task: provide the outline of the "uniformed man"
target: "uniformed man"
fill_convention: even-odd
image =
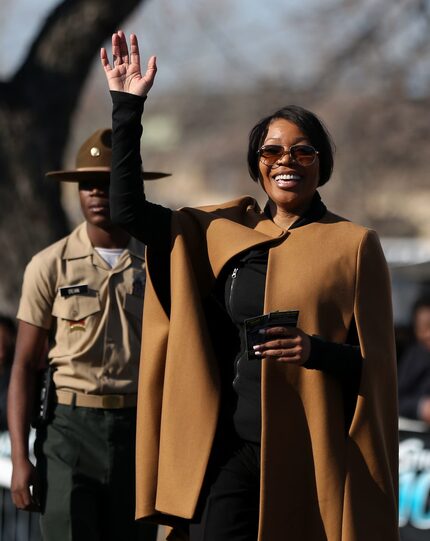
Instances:
[[[13,476],[11,489],[15,505],[20,509],[41,510],[41,528],[45,541],[156,540],[156,526],[139,524],[134,521],[134,462],[136,397],[145,275],[144,246],[110,221],[109,208],[109,180],[111,151],[111,130],[98,130],[83,145],[78,153],[75,170],[47,173],[50,178],[79,183],[80,202],[85,221],[68,236],[35,255],[29,263],[25,272],[18,313],[19,327],[9,394],[9,422],[12,445]],[[54,402],[48,422],[38,430],[36,445],[37,467],[32,465],[28,457],[28,438],[40,358],[50,330],[54,333],[48,355],[49,365],[53,368]],[[144,173],[149,179],[165,176],[161,173]]]

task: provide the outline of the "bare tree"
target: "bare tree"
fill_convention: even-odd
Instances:
[[[357,2],[350,0],[340,0],[317,9],[309,21],[313,31],[308,33],[321,43],[319,50],[320,63],[311,80],[311,87],[317,89],[320,94],[339,86],[342,81],[350,80],[349,88],[365,86],[371,92],[384,93],[388,90],[394,93],[418,97],[428,96],[430,79],[430,44],[428,37],[430,26],[430,0],[404,0],[400,2],[393,2],[389,0],[364,0]]]
[[[0,286],[1,311],[14,311],[18,299],[23,268],[34,252],[67,233],[68,223],[60,203],[59,186],[54,182],[46,182],[43,177],[47,171],[60,169],[65,148],[69,135],[71,119],[93,60],[102,44],[124,19],[143,0],[65,0],[52,11],[36,37],[23,64],[9,81],[0,83],[0,252],[2,256],[2,278]]]

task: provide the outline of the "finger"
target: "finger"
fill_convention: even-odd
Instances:
[[[102,66],[103,67],[105,71],[109,71],[112,69],[109,63],[107,52],[105,48],[101,48],[100,53],[100,58]]]
[[[270,348],[254,351],[254,353],[258,358],[271,357],[279,358],[280,357],[284,357],[289,360],[299,360],[303,359],[302,350],[299,346],[288,348]]]
[[[292,327],[280,326],[276,327],[269,327],[265,329],[261,329],[259,332],[262,334],[272,336],[270,335],[292,336],[297,336],[298,332],[296,328]]]
[[[302,352],[299,348],[292,348],[294,349],[278,350],[274,349],[263,352],[262,358],[275,360],[279,362],[289,363],[296,365],[303,365],[305,361],[303,357]]]
[[[14,491],[12,493],[12,499],[15,506],[19,509],[25,510],[30,506],[32,502],[31,495],[29,489],[24,490]]]
[[[129,55],[127,41],[125,35],[123,31],[119,30],[118,32],[120,47],[120,53],[122,62],[128,64],[129,62]]]
[[[137,64],[140,68],[140,54],[139,49],[138,40],[135,34],[131,34],[130,37],[130,58],[131,64]]]
[[[30,496],[29,498],[25,497],[21,499],[15,504],[17,508],[24,511],[33,512],[39,512],[41,509],[40,502],[34,498]]]
[[[42,507],[38,504],[34,502],[30,502],[29,504],[21,507],[17,506],[16,507],[21,510],[23,511],[32,512],[40,512],[41,508]]]
[[[268,341],[253,346],[254,352],[261,351],[259,352],[265,351],[269,349],[289,349],[294,348],[298,346],[297,339],[288,339],[282,338],[284,339],[280,339]]]
[[[263,357],[272,356],[279,357],[284,356],[289,358],[294,357],[301,354],[301,349],[297,347],[290,348],[270,348],[258,351],[255,351],[255,355]]]
[[[274,347],[265,349],[262,353],[266,358],[266,356],[271,357],[295,357],[296,355],[300,355],[302,349],[297,346],[293,346],[295,347],[288,348],[288,347],[284,348]]]
[[[148,61],[148,64],[146,68],[145,78],[147,79],[151,79],[153,81],[157,72],[157,59],[155,56],[151,56]]]
[[[114,33],[112,36],[112,47],[113,65],[116,66],[122,64],[121,55],[120,37],[119,37],[118,33]]]
[[[156,58],[155,56],[151,56],[148,61],[147,68],[144,77],[148,90],[152,87],[156,74],[157,71]]]

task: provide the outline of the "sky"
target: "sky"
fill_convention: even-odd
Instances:
[[[158,84],[161,89],[191,81],[211,88],[243,86],[267,78],[277,79],[286,77],[285,66],[289,66],[295,77],[306,76],[306,68],[312,66],[308,40],[303,27],[316,6],[321,5],[322,0],[264,0],[217,0],[215,11],[213,0],[149,0],[136,10],[124,26],[126,32],[135,32],[140,39],[143,55],[156,54],[159,62]],[[58,4],[58,0],[2,0],[0,10],[0,77],[5,79],[14,72],[24,57],[35,34],[50,10]],[[337,0],[324,0],[324,5],[328,6]]]
[[[388,3],[381,0],[343,0],[346,9],[337,9],[342,0],[223,0],[148,0],[137,9],[123,26],[126,32],[134,32],[139,36],[143,58],[155,53],[158,58],[157,88],[161,92],[191,85],[201,86],[208,90],[244,88],[248,85],[262,84],[269,79],[276,83],[304,84],[317,80],[324,67],[324,61],[343,49],[357,32],[379,19],[378,14],[382,8],[383,20],[377,51],[369,51],[369,57],[373,54],[376,67],[372,77],[378,76],[384,69],[407,63],[414,50],[422,50],[421,60],[411,63],[407,84],[411,96],[427,95],[430,84],[430,57],[428,50],[428,26],[430,18],[430,0],[424,0],[419,4],[426,12],[418,16],[407,5],[418,4],[413,0],[396,3]],[[0,77],[5,79],[16,70],[35,34],[50,10],[58,4],[60,0],[0,0]],[[358,71],[353,82],[361,92],[362,74]]]

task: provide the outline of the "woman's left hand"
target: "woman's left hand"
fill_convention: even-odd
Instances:
[[[100,53],[101,63],[105,72],[108,84],[110,90],[131,93],[142,97],[146,96],[153,85],[157,69],[156,60],[156,56],[151,56],[148,61],[147,68],[143,75],[141,71],[139,47],[138,41],[135,34],[130,34],[130,51],[123,31],[117,31],[112,36],[112,56],[113,60],[112,65],[110,65],[106,49],[102,48]]]
[[[262,335],[262,342],[254,347],[255,355],[263,357],[269,357],[281,362],[291,363],[297,365],[303,365],[309,359],[311,348],[311,344],[310,337],[299,328],[280,326],[263,329],[260,331]]]

